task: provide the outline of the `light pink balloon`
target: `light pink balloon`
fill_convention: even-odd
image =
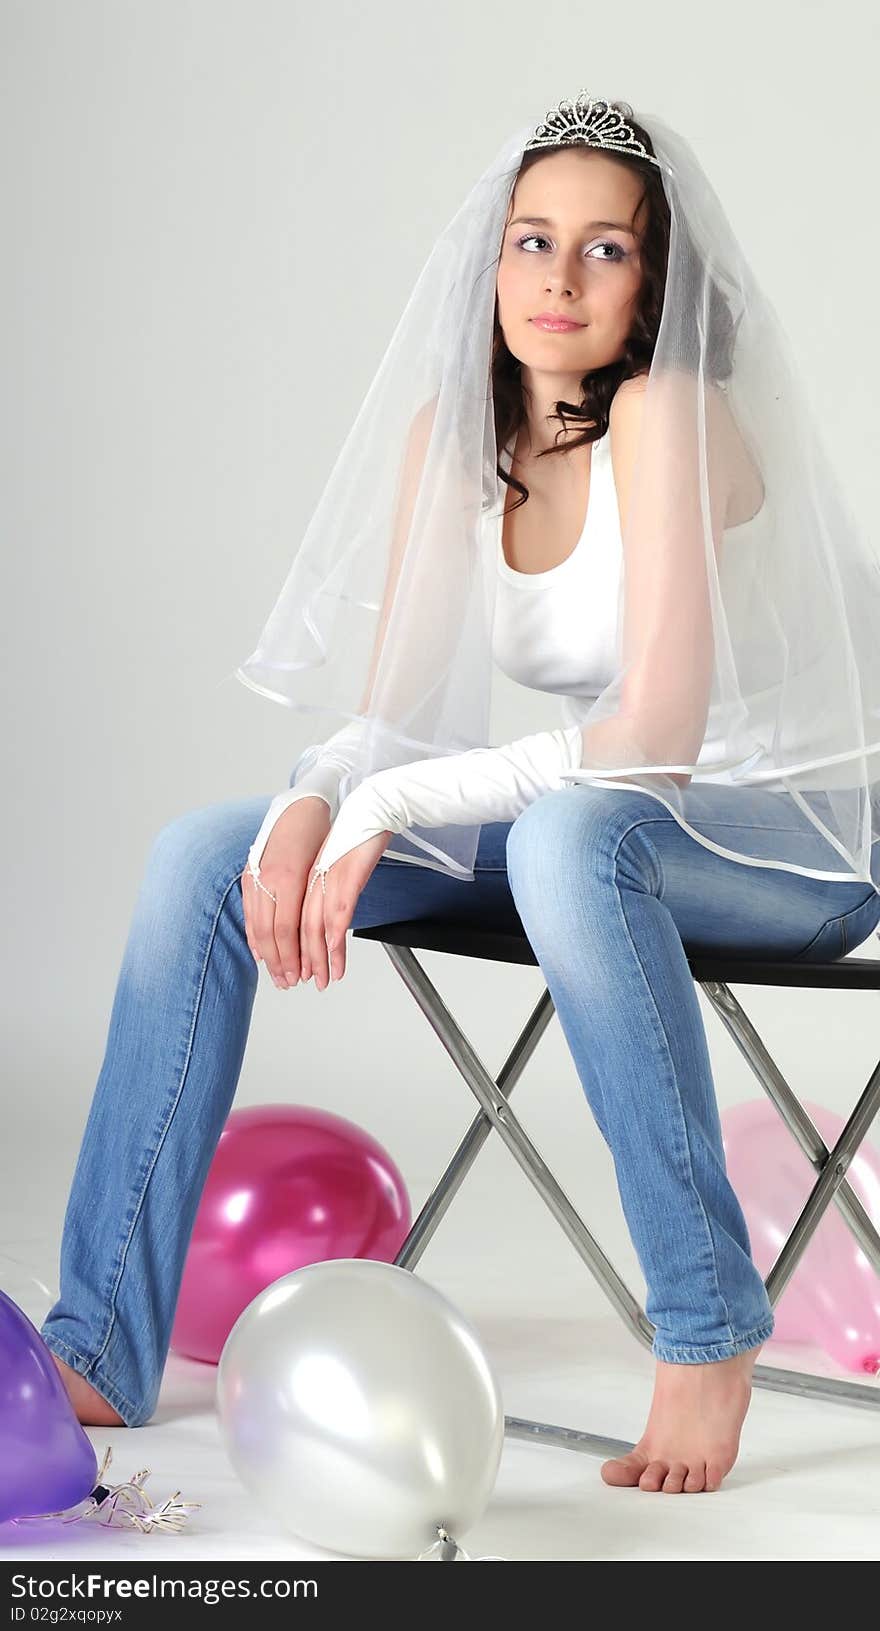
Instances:
[[[235,1109],[227,1119],[206,1180],[188,1250],[171,1338],[171,1348],[187,1357],[217,1363],[232,1326],[246,1306],[271,1283],[303,1265],[335,1258],[360,1257],[392,1263],[409,1231],[413,1219],[404,1178],[384,1148],[361,1127],[342,1117],[312,1106],[270,1105]]]
[[[808,1343],[822,1347],[839,1364],[852,1372],[880,1374],[880,1279],[832,1201],[775,1308],[775,1327],[771,1343]],[[728,1175],[746,1217],[754,1261],[765,1280],[819,1176],[768,1098],[744,1102],[726,1111],[721,1118]],[[868,1135],[847,1171],[848,1181],[876,1227],[880,1226],[880,1154]],[[804,1107],[831,1150],[843,1129],[846,1120],[825,1107],[805,1101]]]

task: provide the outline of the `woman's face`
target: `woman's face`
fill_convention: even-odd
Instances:
[[[543,157],[519,176],[513,190],[497,270],[498,315],[505,342],[535,384],[552,397],[563,397],[567,384],[618,359],[633,323],[642,276],[637,231],[644,218],[632,227],[643,192],[643,181],[630,166],[594,149],[575,147]],[[564,315],[582,324],[582,328],[556,333],[537,327],[533,318],[546,311]]]

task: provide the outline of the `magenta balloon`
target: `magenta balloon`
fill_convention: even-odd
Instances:
[[[40,1335],[17,1304],[0,1289],[0,1523],[9,1519],[65,1511],[83,1501],[96,1485],[98,1468],[94,1448],[77,1418],[52,1355]]]
[[[880,1279],[832,1202],[776,1306],[773,1342],[818,1344],[842,1367],[857,1373],[880,1374]],[[721,1117],[728,1174],[747,1220],[754,1261],[766,1279],[818,1176],[769,1100],[756,1100],[732,1107]],[[866,1138],[849,1168],[847,1178],[875,1226],[880,1226],[880,1153]],[[846,1120],[820,1104],[805,1103],[805,1108],[830,1149],[840,1136]]]
[[[243,1310],[269,1284],[304,1265],[336,1258],[368,1258],[392,1263],[411,1227],[412,1215],[404,1178],[384,1148],[370,1135],[350,1120],[312,1106],[266,1105],[235,1110],[228,1117],[209,1170],[188,1249],[170,1344],[181,1355],[217,1364],[230,1330]]]

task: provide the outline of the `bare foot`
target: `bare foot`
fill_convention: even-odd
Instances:
[[[109,1403],[96,1391],[86,1379],[52,1352],[52,1356],[60,1373],[78,1420],[85,1425],[124,1426],[122,1419]]]
[[[717,1490],[726,1474],[732,1469],[738,1453],[741,1431],[750,1402],[752,1372],[762,1344],[732,1358],[705,1364],[668,1363],[658,1360],[653,1398],[645,1433],[629,1454],[602,1463],[601,1476],[608,1485],[635,1486],[647,1491],[679,1494]]]

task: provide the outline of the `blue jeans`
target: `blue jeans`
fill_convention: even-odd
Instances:
[[[526,932],[550,991],[591,1110],[613,1155],[622,1205],[645,1278],[657,1358],[690,1363],[725,1359],[764,1341],[773,1329],[772,1309],[751,1253],[744,1216],[726,1176],[719,1118],[699,1001],[683,948],[809,960],[835,958],[866,940],[880,919],[880,893],[859,882],[836,883],[734,862],[699,845],[655,798],[634,789],[575,786],[541,796],[514,822],[484,824],[471,883],[383,856],[358,900],[353,928],[426,916]],[[157,1402],[188,1245],[205,1180],[236,1091],[259,974],[245,938],[240,876],[272,795],[240,798],[193,809],[161,828],[149,854],[118,978],[106,1047],[69,1195],[61,1244],[60,1294],[41,1327],[48,1347],[87,1378],[131,1427],[149,1421]],[[768,830],[780,820],[773,793],[716,787],[709,792],[717,804],[717,842],[735,847],[737,825]],[[802,862],[812,845],[819,868],[826,865],[814,827],[797,831],[787,806],[792,845]]]

